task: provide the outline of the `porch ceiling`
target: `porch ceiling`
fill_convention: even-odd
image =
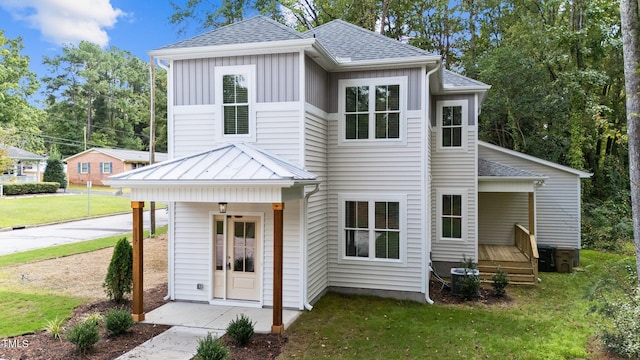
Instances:
[[[113,187],[131,188],[131,200],[218,202],[279,202],[301,197],[304,186],[318,184],[317,176],[281,158],[250,145],[240,143],[236,144],[228,144],[200,153],[170,160],[113,176],[106,183]]]

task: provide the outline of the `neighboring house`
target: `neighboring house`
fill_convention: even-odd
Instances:
[[[34,153],[12,146],[0,145],[0,148],[6,151],[6,155],[12,160],[12,164],[9,170],[0,174],[0,182],[18,181],[19,182],[40,182],[46,166],[47,157],[38,155]]]
[[[274,333],[283,329],[276,316],[282,308],[307,309],[328,290],[367,293],[429,302],[429,281],[432,267],[445,275],[465,257],[482,260],[486,268],[502,260],[493,250],[516,249],[528,273],[523,282],[535,283],[537,274],[536,241],[580,249],[580,180],[589,174],[478,141],[478,115],[490,86],[443,69],[441,57],[338,20],[301,34],[263,17],[255,17],[150,52],[168,71],[168,161],[112,177],[109,185],[130,187],[134,217],[134,253],[141,252],[141,201],[162,201],[170,204],[168,297],[175,300],[274,308]],[[140,291],[134,291],[134,317],[143,318]]]
[[[146,166],[149,164],[150,155],[148,151],[125,150],[121,149],[92,148],[64,159],[67,165],[67,177],[69,184],[83,185],[90,181],[95,185],[100,185],[112,175],[119,174],[131,170]],[[155,153],[154,159],[156,163],[167,160],[167,153]]]

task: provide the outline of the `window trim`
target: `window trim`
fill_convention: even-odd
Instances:
[[[356,79],[342,79],[338,81],[338,146],[344,146],[401,145],[406,144],[407,136],[408,88],[408,80],[407,76],[397,76],[395,77],[387,77]],[[347,87],[362,86],[369,86],[370,89],[384,85],[399,85],[399,138],[382,138],[379,139],[375,137],[375,91],[369,91],[369,125],[368,138],[364,139],[346,139],[346,110],[345,95]]]
[[[232,66],[219,66],[214,68],[215,88],[215,101],[217,114],[216,125],[216,139],[222,141],[237,141],[241,142],[245,141],[256,142],[256,95],[257,90],[256,81],[256,65],[234,65]],[[224,134],[224,122],[223,85],[223,77],[226,75],[242,75],[246,76],[248,86],[249,126],[249,130],[248,134]]]
[[[468,133],[469,128],[468,121],[469,123],[468,116],[469,112],[467,100],[442,100],[436,102],[437,135],[437,151],[467,151]],[[443,137],[443,107],[461,106],[461,115],[462,119],[461,130],[461,146],[450,146],[446,147],[442,145]]]
[[[338,194],[338,240],[338,263],[361,264],[407,267],[407,196],[403,194],[342,194]],[[399,202],[399,259],[375,258],[375,232],[375,202]],[[369,202],[369,225],[368,230],[370,234],[369,239],[369,257],[362,257],[346,256],[345,215],[347,201]]]
[[[469,238],[468,233],[468,225],[467,227],[468,219],[468,197],[467,190],[463,188],[442,188],[436,190],[436,231],[435,238],[436,242],[450,242],[467,243]],[[461,213],[462,217],[461,222],[461,238],[456,238],[442,237],[442,223],[443,211],[442,213],[443,199],[442,201],[444,195],[457,195],[461,196]]]
[[[100,173],[103,174],[111,174],[113,171],[113,167],[112,162],[101,162],[100,165]],[[106,169],[108,165],[108,171],[107,173]]]
[[[81,174],[90,174],[90,162],[79,162],[78,169],[79,169],[78,173]],[[84,165],[86,165],[86,170],[83,169]]]

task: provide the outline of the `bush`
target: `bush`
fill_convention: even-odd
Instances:
[[[3,195],[19,195],[30,194],[51,193],[55,193],[61,185],[56,182],[39,182],[35,183],[9,183],[3,184]]]
[[[505,289],[509,282],[507,275],[502,269],[500,265],[498,265],[496,272],[492,277],[493,282],[492,285],[496,295],[501,297],[505,295],[506,291]]]
[[[237,315],[235,320],[231,321],[226,330],[228,335],[235,340],[238,345],[243,345],[247,343],[254,333],[254,327],[255,323],[251,322],[251,320],[242,313],[239,318]]]
[[[108,311],[104,316],[104,323],[106,328],[110,333],[114,335],[118,335],[124,333],[131,328],[134,324],[133,318],[128,310],[120,308],[121,309],[113,309]]]
[[[206,338],[198,340],[198,346],[195,358],[201,360],[219,360],[228,359],[229,355],[229,350],[224,346],[219,338],[214,339],[209,332]]]
[[[459,280],[460,284],[460,294],[462,298],[466,300],[470,300],[478,297],[480,285],[480,280],[479,276],[474,274],[475,270],[477,270],[477,263],[473,262],[472,258],[467,259],[465,255],[461,264],[461,267],[465,269],[464,276]]]
[[[619,196],[605,201],[593,200],[586,202],[583,206],[582,223],[582,245],[584,248],[604,250],[617,252],[621,250],[623,244],[629,242],[633,242],[633,224],[632,220],[630,199],[628,191],[621,191]]]
[[[627,358],[640,358],[640,337],[637,335],[640,334],[640,293],[636,290],[633,294],[625,299],[609,303],[601,310],[607,318],[612,320],[613,326],[603,331],[600,336],[607,350]]]
[[[133,256],[132,246],[126,238],[121,238],[116,244],[114,250],[105,280],[103,284],[108,297],[116,302],[123,302],[125,294],[131,293],[133,278],[132,270]]]
[[[78,323],[70,328],[66,335],[67,340],[75,345],[77,350],[81,353],[84,353],[99,341],[99,329],[97,323],[89,320]]]
[[[43,182],[54,182],[59,184],[59,188],[66,188],[66,180],[62,162],[60,159],[50,158],[47,161],[47,165],[43,175]]]
[[[60,319],[60,318],[56,316],[56,318],[52,320],[48,320],[45,325],[45,331],[46,331],[51,334],[51,336],[55,339],[61,339],[61,337],[63,330],[64,319]]]

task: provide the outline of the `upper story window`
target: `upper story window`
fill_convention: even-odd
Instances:
[[[88,162],[82,162],[78,163],[78,173],[81,174],[89,174],[90,172],[90,163]]]
[[[255,66],[251,65],[244,66],[228,66],[216,67],[215,71],[216,87],[216,102],[219,106],[219,117],[218,130],[219,138],[223,138],[226,140],[234,139],[249,140],[255,139],[255,113],[254,107],[256,95],[255,82]]]
[[[466,137],[468,117],[467,101],[463,100],[452,100],[448,101],[441,101],[437,103],[436,114],[439,129],[438,134],[438,149],[445,150],[462,149],[466,149]]]
[[[340,140],[342,144],[355,143],[361,143],[365,141],[388,142],[398,143],[404,141],[403,135],[405,126],[404,118],[406,110],[406,87],[407,81],[406,77],[395,77],[393,78],[354,79],[339,81],[340,97],[339,103],[340,121]]]

